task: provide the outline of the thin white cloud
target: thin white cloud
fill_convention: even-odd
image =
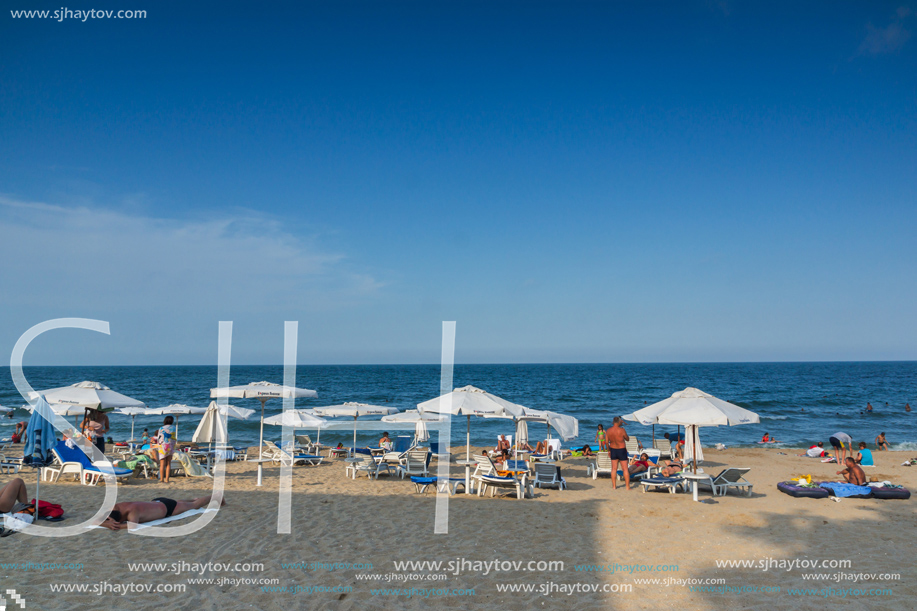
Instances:
[[[147,311],[165,307],[176,313],[206,310],[248,313],[282,310],[296,304],[312,308],[333,307],[377,291],[381,285],[370,276],[350,270],[343,254],[324,252],[309,239],[291,233],[279,221],[254,214],[195,221],[159,218],[85,206],[71,207],[0,197],[0,257],[5,262],[0,270],[0,305],[26,307],[64,301],[114,311],[136,310]]]
[[[910,37],[910,31],[905,27],[905,23],[911,14],[911,9],[902,6],[897,9],[895,18],[890,24],[884,27],[877,27],[872,24],[867,24],[867,36],[862,42],[859,49],[860,54],[879,55],[897,52],[903,47]]]

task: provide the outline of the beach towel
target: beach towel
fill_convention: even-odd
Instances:
[[[847,483],[837,482],[821,482],[818,486],[826,489],[833,490],[836,497],[844,498],[863,495],[868,496],[873,492],[869,486],[859,486]]]
[[[45,462],[50,459],[50,449],[55,446],[57,442],[54,429],[48,419],[42,417],[42,413],[53,417],[53,413],[50,406],[44,396],[40,396],[36,404],[33,409],[33,414],[28,423],[27,434],[27,442],[24,449],[23,456],[30,457],[37,452]],[[40,447],[35,448],[35,443],[36,439],[40,439],[41,443]]]
[[[202,508],[185,511],[185,512],[175,515],[160,519],[140,524],[132,524],[128,530],[132,531],[160,525],[204,513],[219,511],[218,509]],[[90,529],[104,529],[105,527],[98,525],[92,525],[85,528]]]

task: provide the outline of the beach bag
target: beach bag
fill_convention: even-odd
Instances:
[[[63,516],[64,512],[61,505],[39,500],[38,505],[38,516],[42,518],[59,518]],[[35,505],[35,499],[32,499],[32,504]]]

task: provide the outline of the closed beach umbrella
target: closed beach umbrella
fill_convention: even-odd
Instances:
[[[453,390],[450,394],[418,404],[418,411],[423,412],[459,415],[467,416],[466,431],[466,458],[470,458],[470,416],[514,418],[523,414],[525,409],[523,406],[515,404],[471,385]],[[444,396],[445,398],[445,407],[442,406]]]
[[[85,381],[69,386],[41,391],[33,391],[28,394],[30,402],[43,395],[50,404],[62,404],[83,407],[105,412],[124,407],[147,407],[143,402],[119,393],[98,382]]]
[[[352,417],[354,421],[353,449],[356,450],[356,422],[357,418],[367,416],[385,416],[399,412],[398,408],[351,402],[346,402],[342,404],[337,405],[314,408],[315,414],[324,417]]]
[[[759,416],[755,413],[717,398],[696,388],[689,387],[664,400],[636,411],[624,418],[646,425],[655,424],[688,426],[693,427],[693,447],[695,451],[699,443],[696,426],[733,426],[760,422]],[[696,454],[691,454],[694,458],[694,469],[696,473]]]
[[[263,445],[264,410],[266,401],[275,398],[313,398],[319,396],[315,390],[304,389],[263,381],[240,386],[211,388],[211,398],[251,398],[258,399],[261,403],[261,417],[259,439],[259,454],[257,486],[262,486],[263,465],[260,459]]]
[[[240,408],[230,405],[220,406],[213,400],[206,410],[202,419],[192,437],[192,441],[196,443],[224,443],[228,442],[227,418],[247,419],[256,412],[246,408]]]
[[[207,412],[207,408],[189,406],[184,404],[172,404],[158,408],[150,408],[145,411],[145,415],[171,415],[175,416],[175,428],[176,426],[175,437],[178,441],[178,416],[185,414],[203,414]]]

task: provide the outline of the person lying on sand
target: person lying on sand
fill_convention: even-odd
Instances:
[[[100,525],[111,530],[128,529],[128,522],[139,524],[161,519],[203,507],[210,503],[211,495],[191,500],[176,501],[171,499],[161,497],[149,502],[122,502],[116,504],[110,514]],[[221,502],[221,506],[226,506],[225,497]]]
[[[594,456],[594,454],[589,445],[585,445],[579,450],[582,454],[583,457],[590,457]]]
[[[838,475],[842,475],[847,482],[855,485],[864,486],[866,482],[866,477],[863,470],[852,457],[847,457],[845,462],[847,469],[837,472]]]

